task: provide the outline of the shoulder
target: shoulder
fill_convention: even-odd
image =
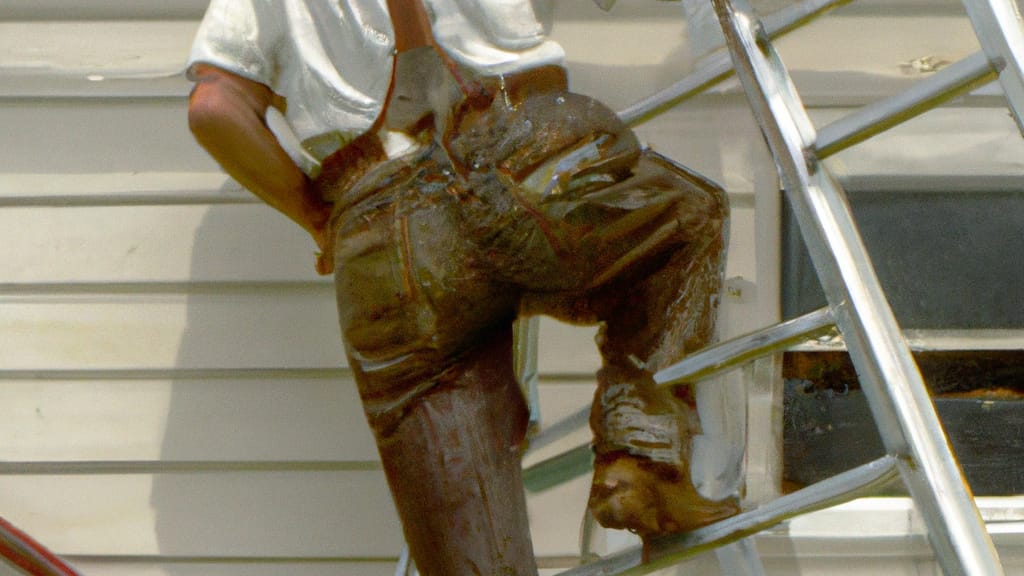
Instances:
[[[548,38],[551,22],[551,3],[545,0],[480,0],[473,2],[458,0],[424,0],[430,9],[435,38],[444,50],[463,64],[483,74],[502,74],[522,69],[544,65],[564,65],[564,53],[560,45]]]
[[[210,64],[238,75],[265,84],[272,84],[277,50],[286,31],[282,0],[211,0],[194,39],[188,62],[189,76],[193,75],[196,64]]]
[[[467,32],[502,50],[523,50],[537,45],[544,41],[550,24],[550,2],[543,1],[520,0],[516,1],[500,0],[479,0],[475,2],[465,2],[457,0],[425,0],[431,11],[436,32],[446,35],[453,35]]]

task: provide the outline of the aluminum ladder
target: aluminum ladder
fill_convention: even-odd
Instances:
[[[913,357],[880,287],[841,188],[820,160],[998,78],[1019,129],[1024,135],[1024,24],[1014,0],[967,0],[963,2],[983,50],[944,69],[900,95],[868,106],[816,131],[771,40],[850,0],[806,0],[760,21],[746,0],[713,0],[730,53],[711,56],[691,74],[670,87],[620,112],[621,118],[634,125],[706,90],[731,74],[734,67],[772,153],[829,303],[825,309],[701,350],[654,376],[661,386],[700,380],[838,329],[853,360],[888,454],[884,457],[705,528],[661,540],[648,547],[646,559],[637,547],[561,573],[565,576],[644,574],[670,566],[701,551],[722,547],[718,558],[730,574],[755,576],[764,573],[749,536],[789,518],[870,494],[900,476],[924,519],[936,557],[947,575],[998,576],[1004,571],[951,450]],[[525,476],[559,480],[577,473],[590,448],[582,446],[528,469]],[[536,321],[519,326],[518,362],[526,388],[536,390]],[[534,446],[544,445],[587,419],[584,410],[535,437]],[[395,574],[415,574],[406,555]]]
[[[1002,575],[999,559],[952,453],[913,357],[880,287],[854,223],[842,189],[820,160],[998,77],[1018,126],[1024,134],[1024,33],[1020,12],[1011,0],[964,0],[983,51],[947,68],[903,94],[866,107],[845,118],[816,131],[769,36],[776,30],[760,21],[746,0],[712,0],[723,30],[734,66],[771,150],[830,306],[789,322],[709,348],[655,375],[655,380],[664,385],[698,380],[838,327],[860,377],[888,454],[883,458],[711,526],[657,543],[644,564],[638,550],[630,550],[563,574],[640,574],[663,568],[696,551],[735,541],[784,519],[869,493],[896,475],[902,477],[927,526],[936,557],[947,574]],[[676,93],[657,96],[627,112],[636,118],[687,96],[689,90],[698,91],[721,74],[722,62],[712,62],[675,87]],[[749,545],[733,558],[748,575],[764,573]],[[807,18],[842,3],[805,3]]]

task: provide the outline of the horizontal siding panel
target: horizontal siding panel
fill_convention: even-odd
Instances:
[[[212,369],[216,368],[298,368],[335,369],[345,365],[337,326],[332,288],[328,285],[301,287],[271,287],[263,289],[200,288],[190,292],[101,294],[0,295],[0,367],[8,371]]]
[[[806,102],[823,106],[863,104],[904,90],[923,75],[908,70],[910,61],[933,54],[954,61],[979,49],[973,31],[958,5],[952,11],[931,4],[925,9],[907,2],[878,2],[866,9],[861,2],[854,2],[852,9],[839,10],[778,41],[777,46]],[[663,3],[619,2],[612,14],[604,14],[590,6],[591,18],[575,21],[557,20],[551,35],[566,48],[573,87],[583,93],[599,96],[617,108],[628,104],[676,81],[693,68],[691,47],[679,3]],[[632,17],[626,10],[651,10],[651,20]],[[761,5],[766,9],[777,9],[793,2],[769,0]],[[720,90],[738,92],[738,82],[726,82]],[[864,29],[871,29],[871,46],[863,46]],[[577,5],[584,10],[586,2],[563,2],[558,5]],[[604,42],[596,39],[616,38],[617,42]],[[880,10],[886,17],[877,17]]]
[[[186,99],[182,98],[145,98],[124,97],[107,99],[43,98],[7,99],[0,108],[0,121],[7,129],[0,137],[5,153],[0,159],[0,174],[7,174],[0,182],[0,201],[10,193],[22,202],[34,192],[25,185],[39,184],[39,195],[81,196],[77,193],[61,190],[60,185],[69,182],[61,176],[130,174],[136,176],[111,185],[111,192],[96,191],[101,195],[109,195],[122,190],[135,179],[144,187],[153,187],[146,181],[167,174],[209,174],[219,172],[218,167],[194,141],[187,127]],[[750,134],[755,128],[741,95],[722,98],[703,98],[675,110],[639,128],[639,136],[658,150],[721,183],[733,193],[749,194],[752,190],[750,171],[752,152],[761,149],[762,140],[751,139]],[[38,182],[48,174],[54,174],[53,183]],[[608,70],[602,70],[601,77],[606,79]],[[229,191],[238,191],[233,182]]]
[[[136,0],[124,7],[114,6],[103,0],[51,0],[42,5],[32,0],[5,0],[5,19],[38,19],[53,18],[58,15],[63,19],[90,19],[97,20],[134,19],[199,19],[209,0],[183,0],[170,4],[162,0]],[[578,19],[606,19],[622,16],[642,18],[661,18],[678,14],[679,8],[670,4],[624,3],[616,5],[611,14],[596,9],[588,0],[558,2],[556,14],[560,17]],[[889,17],[893,15],[918,14],[925,9],[954,14],[962,14],[962,5],[956,0],[862,0],[837,14],[879,14]],[[762,14],[768,14],[788,4],[793,0],[752,0],[751,5]]]
[[[70,559],[74,567],[86,576],[278,576],[287,575],[318,576],[394,576],[396,561],[370,561],[352,562],[310,559],[310,561],[275,561],[251,562],[234,560],[226,561],[164,561],[122,560],[114,561],[75,557]]]
[[[161,0],[137,0],[123,5],[113,5],[105,0],[50,0],[44,4],[34,0],[5,0],[5,19],[48,20],[58,19],[67,20],[83,19],[92,20],[161,19],[199,19],[210,0],[181,0],[171,3]]]
[[[24,295],[0,294],[0,373],[16,371],[158,370],[185,369],[337,369],[346,365],[336,320],[333,286],[313,284],[298,286],[270,286],[258,288],[237,288],[228,286],[196,287],[187,292],[98,294],[81,292]],[[594,327],[575,327],[545,319],[542,323],[539,360],[542,371],[558,374],[573,373],[592,373],[601,362],[593,342]]]
[[[172,94],[181,98],[189,89],[182,73],[193,36],[198,26],[198,20],[116,21],[98,21],[94,22],[41,20],[29,22],[0,22],[0,75],[8,77],[0,86],[0,97],[55,96],[70,94],[113,95],[131,91],[133,86],[143,88],[151,94]],[[51,15],[58,13],[51,6]]]
[[[1000,91],[994,107],[950,107],[933,110],[837,155],[830,166],[839,177],[874,178],[888,177],[904,181],[926,182],[926,190],[946,192],[973,192],[986,186],[985,178],[1010,176],[1016,178],[1019,191],[1024,184],[1024,139],[1006,108]],[[823,109],[813,112],[814,120],[820,127],[840,119],[847,111]],[[939,179],[950,178],[952,182],[944,185]]]
[[[688,50],[681,7],[665,5],[660,18],[634,19],[607,16],[603,18],[575,21],[557,21],[550,35],[563,46],[567,55],[569,75],[572,88],[582,93],[599,98],[614,109],[619,109],[668,85],[684,76],[690,63],[688,58],[674,58],[670,56]],[[623,49],[633,42],[643,42],[644,50]],[[594,42],[595,38],[616,38],[615,42]],[[646,3],[628,2],[638,6]],[[571,1],[555,4],[573,4]]]
[[[0,160],[0,199],[9,193],[22,200],[33,192],[12,178],[18,175],[58,174],[53,182],[60,183],[60,175],[97,174],[139,174],[144,182],[149,174],[216,174],[220,170],[188,134],[184,99],[149,100],[128,98],[100,102],[76,100],[14,100],[0,105],[0,121],[7,129],[0,136],[4,152]],[[979,176],[1019,174],[1024,143],[1002,105],[991,107],[955,107],[936,110],[845,152],[831,160],[838,175],[866,176],[888,174],[922,177],[967,174]],[[752,170],[764,143],[749,136],[757,130],[741,96],[726,96],[715,99],[701,99],[672,111],[639,129],[639,135],[656,149],[719,182],[734,194],[748,194],[753,190]],[[815,122],[822,126],[849,111],[839,107],[813,111]],[[223,192],[237,194],[237,187],[231,182]],[[118,184],[112,190],[124,189],[125,184]],[[43,195],[48,186],[40,185]]]
[[[555,378],[540,381],[539,388],[541,424],[539,429],[541,433],[559,424],[591,406],[596,386],[596,379],[587,376],[575,381],[559,380]],[[589,426],[586,422],[574,429],[559,428],[566,433],[552,443],[529,451],[524,460],[524,465],[529,466],[544,459],[560,454],[572,448],[591,441],[592,437]]]
[[[193,85],[180,70],[184,68],[184,58],[174,72],[164,75],[160,73],[150,73],[137,76],[121,74],[110,75],[111,71],[104,69],[100,72],[67,74],[60,72],[53,74],[41,74],[30,71],[3,71],[4,84],[0,84],[0,99],[9,100],[47,98],[82,99],[165,98],[184,99]]]
[[[0,393],[5,399],[0,408],[0,437],[5,438],[0,461],[28,462],[181,461],[235,461],[374,460],[377,456],[351,377],[340,375],[308,378],[286,377],[100,381],[50,380],[0,380]]]
[[[927,55],[938,55],[953,62],[978,50],[979,46],[970,21],[961,14],[952,14],[920,8],[900,17],[883,17],[864,15],[854,15],[840,18],[832,17],[821,18],[797,33],[786,36],[777,42],[777,47],[788,68],[794,70],[825,72],[831,74],[838,72],[858,72],[866,83],[869,76],[888,77],[907,77],[915,73],[909,62]],[[870,30],[871,42],[864,42],[866,30]],[[809,50],[812,45],[820,50]]]
[[[49,173],[12,173],[0,174],[0,204],[7,206],[36,205],[58,206],[99,204],[107,206],[122,204],[243,203],[255,203],[259,201],[255,196],[247,192],[220,170],[204,172],[126,172],[57,174]]]
[[[87,576],[276,576],[301,574],[307,576],[394,576],[397,560],[381,561],[368,560],[347,562],[315,559],[305,562],[269,561],[264,562],[226,561],[217,562],[188,561],[158,562],[97,560],[85,558],[72,558],[74,567]],[[540,576],[554,576],[573,566],[560,559],[554,562],[562,567],[539,570]],[[5,575],[0,567],[0,575]]]
[[[251,556],[392,557],[400,545],[399,529],[382,472],[230,472],[147,475],[35,476],[0,476],[0,506],[6,518],[60,554],[87,555]]]
[[[0,209],[0,236],[4,241],[4,250],[0,252],[1,283],[8,285],[35,284],[201,283],[218,282],[331,282],[330,278],[315,275],[314,268],[316,245],[303,230],[269,207],[235,196],[241,204],[219,205],[39,206],[14,206]],[[753,241],[753,210],[738,207],[733,214],[733,255],[730,259],[730,275],[753,269],[739,243]]]
[[[353,472],[191,473],[148,475],[48,476],[0,476],[0,506],[6,518],[60,554],[93,556],[154,555],[194,557],[271,557],[388,558],[396,555],[403,541],[382,471]],[[587,495],[588,478],[582,478],[529,498],[529,510],[537,555],[542,556],[573,555]]]
[[[5,439],[0,450],[0,472],[20,472],[16,463],[31,464],[115,466],[117,462],[127,463],[142,471],[180,462],[239,463],[264,462],[271,466],[291,462],[361,462],[378,460],[373,439],[364,418],[354,383],[348,375],[336,375],[302,378],[285,376],[163,379],[157,380],[0,380],[0,438]],[[591,382],[544,381],[540,387],[542,425],[547,427],[590,404],[594,386]],[[532,462],[590,440],[589,431],[585,425],[562,440],[530,456]]]
[[[538,363],[541,373],[554,376],[563,375],[577,375],[592,376],[602,363],[594,339],[597,333],[597,328],[593,326],[575,326],[556,321],[543,316],[540,323],[538,342]]]
[[[188,282],[243,282],[330,281],[316,275],[314,269],[316,245],[306,233],[283,216],[260,203],[222,206],[191,205],[177,206],[16,207],[0,209],[0,230],[18,232],[4,234],[5,248],[0,254],[0,268],[5,271],[2,282],[9,284]]]
[[[579,554],[579,536],[589,494],[590,478],[588,474],[544,492],[527,495],[528,510],[535,555],[539,557],[552,556],[573,556]]]
[[[5,126],[0,138],[4,153],[0,158],[0,173],[56,174],[156,172],[208,172],[217,170],[217,166],[193,140],[187,128],[187,101],[182,97],[153,99],[137,98],[106,98],[93,100],[32,98],[4,100],[0,106],[0,125]]]
[[[759,130],[752,116],[746,109],[746,101],[742,95],[718,95],[714,97],[701,97],[665,112],[654,119],[636,127],[636,132],[641,141],[655,150],[714,181],[732,194],[731,205],[743,204],[752,207],[756,164],[766,155],[762,139],[752,138]]]
[[[38,174],[34,173],[16,173],[0,174],[0,207],[41,206],[69,207],[93,206],[207,204],[257,204],[261,201],[220,170],[207,172],[162,172]],[[753,201],[751,189],[752,183],[748,180],[739,186],[740,190],[729,189],[731,206],[750,208]],[[657,146],[658,150],[668,154],[668,147]]]
[[[183,20],[125,21],[72,21],[52,19],[20,22],[0,21],[0,46],[3,56],[0,60],[3,71],[32,70],[39,74],[77,74],[109,72],[128,75],[165,74],[172,71],[181,71],[199,22]]]

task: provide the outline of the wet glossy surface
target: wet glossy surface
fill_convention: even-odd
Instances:
[[[720,283],[726,210],[724,194],[710,182],[639,146],[636,139],[611,110],[590,98],[566,91],[561,70],[544,67],[515,77],[476,79],[449,65],[449,84],[435,87],[431,95],[462,95],[451,108],[435,108],[434,121],[416,121],[408,131],[419,144],[403,155],[383,161],[375,144],[358,153],[366,161],[363,173],[339,173],[334,183],[322,176],[317,186],[338,203],[334,219],[336,284],[341,325],[367,414],[375,431],[408,540],[418,563],[448,566],[424,573],[464,573],[453,566],[465,561],[489,573],[505,573],[479,564],[531,570],[526,524],[521,509],[519,480],[502,483],[501,500],[488,485],[496,477],[508,479],[522,430],[510,436],[506,418],[476,417],[503,390],[515,389],[511,371],[495,371],[497,358],[512,357],[505,336],[516,314],[548,314],[571,322],[604,324],[597,341],[604,360],[592,424],[599,454],[593,504],[604,522],[653,535],[698,526],[736,511],[735,502],[710,503],[697,496],[689,477],[689,439],[700,424],[685,387],[680,395],[653,386],[650,373],[707,344],[712,337]],[[521,544],[494,547],[494,534],[524,534]],[[458,547],[437,556],[439,538]],[[467,532],[459,526],[491,526],[490,530]],[[457,440],[470,430],[475,441]],[[672,497],[655,496],[663,487]],[[495,459],[495,451],[514,457]]]

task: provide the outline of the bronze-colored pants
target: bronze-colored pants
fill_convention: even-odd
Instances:
[[[640,150],[634,136],[608,109],[591,99],[570,92],[537,95],[512,108],[496,102],[456,113],[453,127],[414,154],[380,164],[345,195],[359,199],[336,217],[335,271],[340,322],[349,358],[414,557],[422,574],[524,574],[534,572],[519,473],[518,451],[526,415],[512,377],[509,325],[518,314],[544,313],[572,322],[604,323],[598,341],[604,361],[602,386],[632,382],[706,344],[711,337],[720,282],[727,209],[724,194],[716,186],[653,152]],[[597,451],[628,448],[629,437],[596,423]]]

